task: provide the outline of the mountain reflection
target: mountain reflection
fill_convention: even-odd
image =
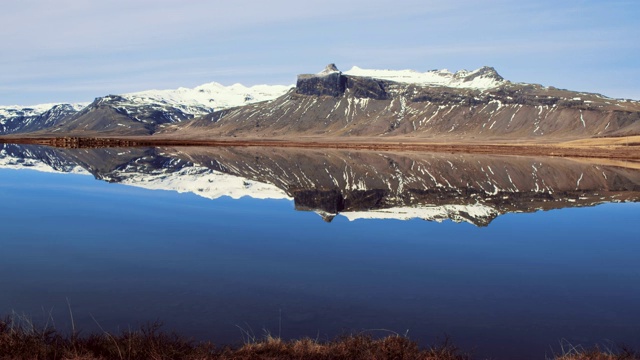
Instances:
[[[90,173],[97,179],[147,188],[189,192],[213,199],[223,196],[265,198],[293,198],[297,210],[314,211],[330,222],[338,213],[352,220],[366,218],[395,219],[419,218],[431,221],[451,220],[485,226],[499,215],[512,212],[530,212],[568,207],[589,206],[608,202],[635,201],[640,200],[640,170],[633,168],[633,164],[597,162],[567,159],[432,153],[395,153],[387,152],[304,149],[207,147],[62,149],[36,146],[4,144],[0,148],[0,168],[31,168],[43,171]]]

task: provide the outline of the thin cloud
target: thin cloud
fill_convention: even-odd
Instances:
[[[23,102],[31,99],[46,102],[74,91],[90,98],[109,92],[124,92],[149,86],[160,88],[192,86],[209,81],[255,83],[291,83],[297,73],[317,71],[328,62],[337,62],[339,67],[346,68],[353,64],[368,67],[428,69],[445,67],[453,69],[490,65],[534,82],[542,74],[554,76],[567,84],[581,84],[579,76],[559,71],[571,65],[578,74],[586,70],[607,72],[594,66],[613,65],[640,68],[635,60],[640,54],[640,45],[636,44],[640,26],[631,14],[640,6],[631,1],[517,2],[504,0],[474,1],[466,0],[450,1],[326,0],[301,3],[293,0],[215,2],[202,0],[105,0],[100,2],[76,0],[24,0],[3,2],[0,6],[0,36],[3,40],[3,55],[0,59],[0,88],[13,89],[2,94],[2,102]]]

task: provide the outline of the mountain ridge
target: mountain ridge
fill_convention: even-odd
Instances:
[[[330,64],[320,73],[299,75],[295,87],[283,85],[261,85],[248,87],[238,84],[224,86],[214,82],[201,85],[192,89],[154,90],[99,97],[82,109],[72,108],[58,116],[26,120],[9,114],[5,107],[0,109],[0,134],[30,134],[41,136],[146,136],[193,139],[232,137],[284,138],[289,137],[397,137],[476,141],[501,139],[508,140],[571,140],[595,137],[640,135],[640,102],[612,99],[599,94],[570,91],[534,84],[514,83],[504,79],[493,67],[485,66],[472,71],[462,70],[453,73],[445,69],[428,71],[363,69],[356,66],[342,73],[335,64]]]
[[[188,138],[236,137],[282,138],[287,136],[308,137],[397,137],[460,140],[535,140],[539,139],[566,140],[605,136],[623,136],[640,134],[640,103],[633,101],[617,101],[598,94],[567,91],[535,84],[517,84],[504,80],[493,68],[485,67],[471,72],[461,71],[456,73],[432,71],[427,73],[387,71],[359,71],[357,76],[342,73],[331,63],[331,71],[298,75],[296,87],[283,96],[269,102],[222,110],[160,131],[160,135]],[[456,87],[450,86],[452,81],[458,82]],[[426,78],[421,82],[413,79]],[[390,80],[400,78],[402,82]]]
[[[38,133],[43,134],[63,134],[84,132],[96,134],[137,135],[148,135],[154,132],[159,125],[186,120],[222,109],[275,98],[292,86],[284,85],[256,85],[248,87],[241,84],[225,86],[216,82],[211,82],[191,88],[181,87],[177,89],[151,90],[120,94],[111,94],[95,98],[93,102],[73,104],[45,104],[30,106],[0,106],[0,134]],[[53,122],[50,118],[38,119],[57,106],[72,106],[74,111],[70,111],[63,117],[55,118]],[[11,125],[22,121],[31,125],[31,127]],[[23,121],[26,115],[32,117]]]

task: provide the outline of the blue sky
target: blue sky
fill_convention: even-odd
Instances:
[[[0,59],[0,105],[90,101],[98,96],[151,89],[190,87],[213,81],[225,84],[293,84],[297,74],[320,71],[327,63],[334,62],[344,71],[355,65],[368,68],[428,70],[446,68],[453,71],[489,65],[510,81],[539,83],[574,90],[597,92],[614,97],[640,99],[640,2],[632,0],[592,1],[583,0],[518,2],[498,0],[481,1],[459,0],[440,1],[420,0],[333,0],[313,1],[273,0],[269,1],[131,0],[20,0],[0,3],[0,36],[2,48]]]

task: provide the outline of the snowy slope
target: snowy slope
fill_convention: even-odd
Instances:
[[[91,174],[87,170],[76,164],[53,156],[51,152],[37,153],[30,150],[40,150],[44,148],[32,147],[17,147],[13,145],[4,144],[0,146],[0,169],[27,170],[31,170],[50,173],[69,173],[87,175]]]
[[[143,174],[139,173],[122,173],[117,175],[123,178],[119,183],[151,190],[166,190],[181,193],[192,193],[208,199],[215,199],[226,196],[235,199],[246,197],[258,199],[291,199],[284,191],[273,185],[259,182],[241,177],[227,174],[198,166],[184,168],[174,173]]]
[[[142,125],[150,129],[159,124],[179,122],[219,110],[273,99],[286,93],[291,87],[283,85],[259,85],[248,87],[238,84],[226,86],[213,82],[193,88],[180,88],[172,90],[151,90],[120,95],[109,95],[97,98],[91,103],[65,104],[43,104],[31,106],[0,106],[0,134],[22,133],[55,128],[54,132],[67,133],[91,130],[100,132],[121,126],[127,129]]]
[[[164,90],[150,90],[123,94],[118,96],[129,103],[121,102],[123,106],[135,107],[142,106],[174,107],[186,114],[201,115],[217,110],[273,99],[286,93],[293,85],[258,85],[247,87],[241,84],[235,84],[228,87],[215,82],[211,82],[192,88],[183,88]],[[29,106],[12,105],[6,106],[0,106],[0,124],[4,124],[8,119],[16,117],[34,117],[42,114],[61,104],[48,103]],[[89,103],[70,104],[74,110],[79,111],[86,107]]]
[[[21,146],[0,144],[0,169],[25,170],[30,170],[49,173],[67,173],[87,175],[93,175],[102,180],[116,182],[127,185],[152,190],[161,190],[174,191],[180,193],[192,193],[205,198],[214,199],[227,196],[236,199],[247,197],[258,199],[291,199],[286,192],[271,184],[264,183],[190,164],[176,171],[171,169],[159,168],[147,173],[140,169],[130,166],[104,173],[93,173],[81,166],[56,155],[64,154],[55,150],[37,146]]]
[[[419,72],[412,70],[386,70],[364,69],[355,66],[344,73],[346,75],[368,77],[410,84],[417,84],[431,86],[443,86],[457,88],[468,88],[472,89],[485,90],[499,86],[505,82],[503,78],[491,67],[485,67],[472,71],[462,70],[452,73],[446,69],[440,70],[433,70],[425,72]]]
[[[58,106],[63,104],[50,103],[42,104],[27,106],[16,105],[0,106],[0,124],[4,124],[13,118],[19,117],[26,118],[36,117],[43,114],[57,106]],[[87,103],[74,103],[72,104],[65,104],[72,107],[77,112],[89,104]]]
[[[54,127],[79,111],[87,105],[86,103],[77,103],[75,104],[44,104],[29,106],[20,106],[16,105],[10,106],[0,106],[0,134],[22,133],[40,130],[46,128]]]
[[[217,83],[208,83],[192,89],[186,88],[181,88],[173,90],[154,90],[118,95],[109,95],[97,98],[84,109],[68,119],[63,126],[57,127],[54,131],[67,134],[82,135],[90,133],[99,134],[107,134],[111,136],[130,135],[149,135],[154,133],[162,126],[166,124],[178,123],[219,110],[276,98],[288,91],[291,87],[279,85],[272,86],[264,85],[248,87],[239,84],[228,86],[224,86]]]
[[[500,214],[497,210],[490,206],[478,203],[479,204],[461,205],[423,206],[411,207],[401,207],[363,211],[343,212],[339,214],[351,221],[362,219],[393,219],[400,220],[421,219],[429,221],[441,222],[445,220],[451,220],[455,222],[467,222],[473,224],[481,223],[483,219],[487,223]]]
[[[36,116],[41,114],[50,109],[57,104],[50,103],[52,104],[42,104],[30,106],[11,105],[7,106],[0,106],[0,124],[4,124],[7,120],[9,118],[17,116]]]
[[[170,106],[179,109],[184,113],[196,116],[203,115],[214,111],[273,99],[286,93],[293,85],[259,85],[248,87],[241,84],[235,84],[228,87],[215,82],[211,82],[192,88],[181,88],[169,90],[151,90],[124,94],[120,96],[130,102],[130,106],[147,106],[155,104],[163,107]]]

